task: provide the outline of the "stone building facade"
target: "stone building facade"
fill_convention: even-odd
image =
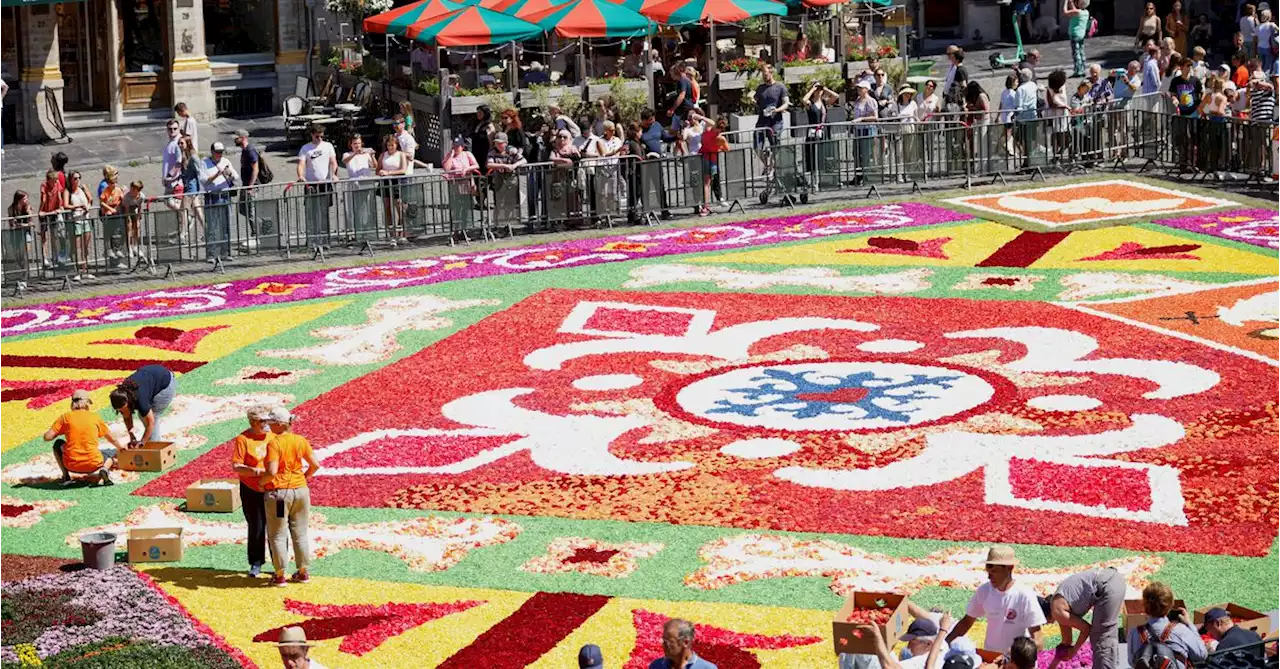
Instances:
[[[283,97],[293,93],[299,76],[306,76],[308,48],[332,37],[314,34],[318,12],[323,15],[323,2],[316,0],[79,0],[71,3],[42,0],[3,0],[3,14],[0,18],[0,71],[11,88],[3,103],[6,141],[33,142],[58,136],[57,118],[90,117],[104,124],[119,123],[130,117],[162,115],[182,101],[199,121],[230,113],[278,112]]]

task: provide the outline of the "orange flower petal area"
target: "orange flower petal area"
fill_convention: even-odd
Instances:
[[[1191,212],[1236,204],[1231,201],[1143,183],[1115,180],[1056,186],[991,195],[974,195],[944,200],[949,203],[972,208],[983,212],[1011,217],[1052,227],[1146,216]]]

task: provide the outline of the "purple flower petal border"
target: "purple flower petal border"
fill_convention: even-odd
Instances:
[[[1250,208],[1216,212],[1194,216],[1153,221],[1155,224],[1167,226],[1272,249],[1280,249],[1280,216],[1275,209]]]
[[[918,226],[968,220],[973,216],[923,204],[900,203],[691,228],[640,231],[625,235],[552,243],[343,268],[269,276],[231,282],[100,297],[0,310],[0,336],[57,330],[280,303],[516,273],[747,247],[875,230]]]

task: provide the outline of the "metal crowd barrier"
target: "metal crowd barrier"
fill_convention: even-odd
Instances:
[[[712,157],[689,156],[584,158],[568,164],[536,163],[487,174],[420,173],[411,176],[349,180],[323,184],[286,183],[150,199],[139,210],[122,215],[73,217],[70,213],[3,219],[0,231],[4,283],[61,281],[67,287],[74,275],[119,276],[192,262],[222,263],[255,256],[307,254],[316,259],[342,247],[363,253],[409,241],[494,239],[499,235],[645,222],[696,211],[711,200],[738,206],[775,197],[788,205],[816,193],[865,189],[868,196],[887,184],[909,184],[918,189],[940,180],[1002,180],[1006,175],[1128,166],[1133,161],[1199,177],[1228,172],[1259,178],[1275,174],[1274,125],[1231,119],[1182,118],[1164,112],[1167,103],[1153,98],[1121,102],[1058,117],[1002,122],[999,113],[909,122],[839,123],[784,133],[775,145],[756,128],[727,134],[731,148]]]

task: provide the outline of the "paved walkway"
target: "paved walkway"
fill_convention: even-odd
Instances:
[[[86,181],[96,188],[104,165],[111,164],[119,169],[121,184],[140,179],[152,190],[157,188],[160,178],[160,158],[167,139],[163,123],[91,131],[75,134],[71,142],[43,144],[6,144],[2,164],[4,193],[11,193],[15,188],[37,193],[45,171],[49,170],[51,155],[60,151],[69,156],[68,170],[81,170]],[[234,146],[233,129],[244,128],[249,130],[253,143],[267,148],[272,168],[296,154],[296,147],[285,143],[281,117],[272,116],[255,119],[219,119],[201,125],[198,132],[200,155],[207,155],[209,146],[215,141],[222,141],[228,148],[228,155],[238,164],[238,149]]]

